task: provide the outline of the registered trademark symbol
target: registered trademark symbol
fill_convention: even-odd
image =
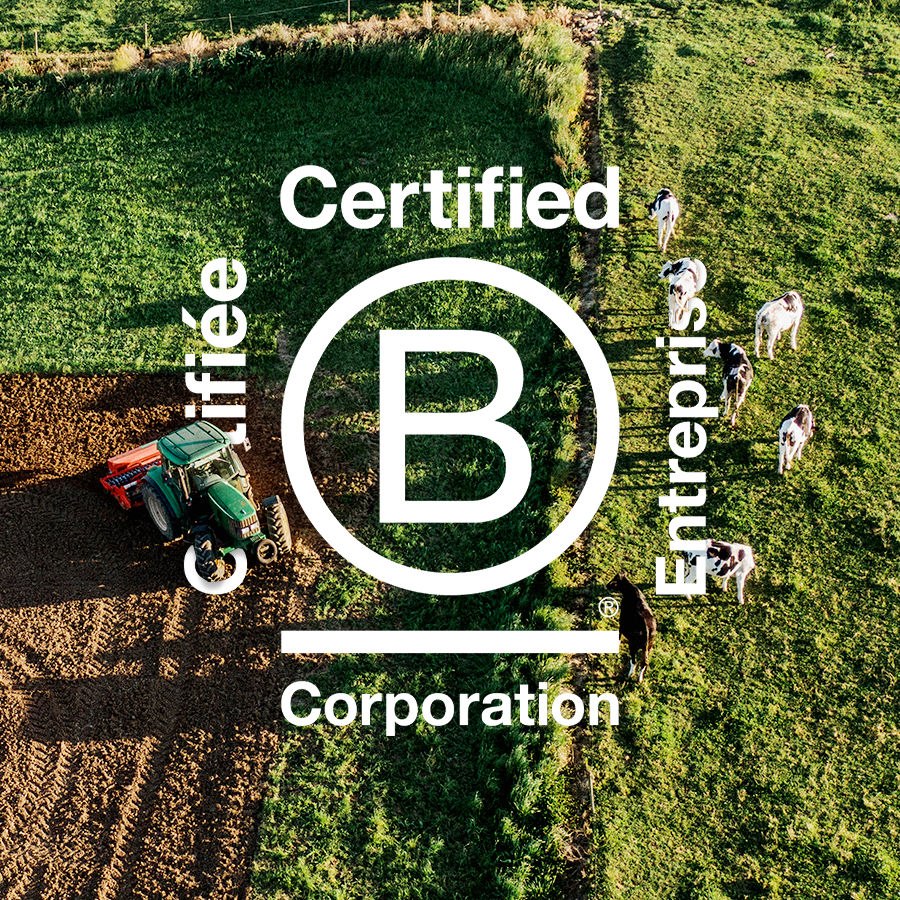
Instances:
[[[618,614],[619,610],[619,601],[613,597],[602,597],[598,604],[598,608],[600,615],[606,618],[612,618]]]

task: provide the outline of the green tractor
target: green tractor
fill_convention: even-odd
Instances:
[[[182,428],[156,442],[160,463],[147,469],[141,481],[142,499],[152,520],[166,541],[180,539],[191,540],[195,548],[197,572],[209,582],[225,578],[224,556],[238,548],[244,549],[250,557],[265,565],[271,564],[292,548],[290,527],[282,504],[278,496],[269,497],[257,508],[248,476],[227,435],[215,426],[205,421],[199,421]]]

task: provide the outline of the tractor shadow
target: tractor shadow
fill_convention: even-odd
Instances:
[[[139,593],[156,591],[183,578],[180,556],[163,545],[143,510],[124,511],[100,487],[99,478],[106,468],[97,466],[74,477],[35,477],[25,472],[11,474],[21,477],[0,496],[0,527],[17,532],[18,554],[4,580],[0,610],[68,604],[103,597],[124,597]]]

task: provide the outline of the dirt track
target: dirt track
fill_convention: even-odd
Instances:
[[[136,376],[84,378],[0,377],[0,519],[6,544],[0,571],[0,895],[7,898],[209,898],[245,896],[258,811],[279,728],[279,695],[297,663],[278,657],[278,632],[303,618],[307,588],[321,566],[320,547],[290,493],[280,459],[279,402],[260,396],[247,397],[252,451],[244,456],[257,496],[287,495],[296,553],[270,570],[251,570],[243,586],[225,597],[205,597],[184,584],[182,545],[162,546],[143,509],[125,513],[101,490],[97,480],[103,459],[183,424],[184,382],[174,378]]]

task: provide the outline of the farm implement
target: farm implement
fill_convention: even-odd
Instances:
[[[290,528],[283,505],[277,495],[265,499],[257,507],[248,476],[227,435],[211,423],[200,421],[184,427],[160,439],[109,459],[107,474],[100,479],[103,487],[127,510],[144,504],[151,519],[165,541],[184,540],[194,544],[197,572],[208,581],[221,580],[225,575],[224,557],[237,548],[243,549],[261,564],[271,564],[290,550],[292,545]]]
[[[108,459],[108,473],[100,479],[103,487],[112,494],[123,509],[130,509],[142,505],[141,488],[143,479],[150,468],[160,465],[162,460],[155,441]]]

